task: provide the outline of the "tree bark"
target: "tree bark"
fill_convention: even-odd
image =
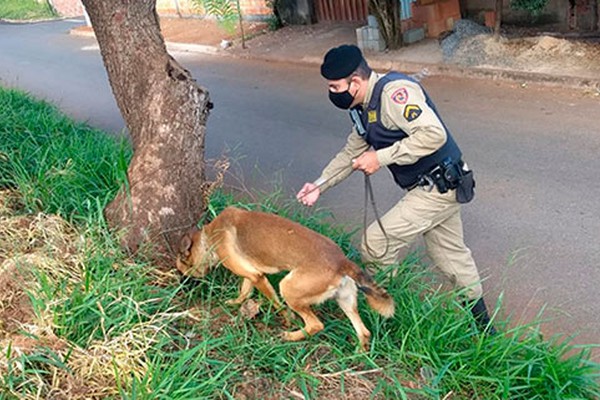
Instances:
[[[402,47],[402,37],[400,11],[400,2],[397,0],[369,0],[368,5],[370,13],[375,16],[379,27],[379,32],[383,37],[388,49],[392,50]]]
[[[103,212],[110,227],[123,232],[122,245],[134,253],[142,247],[151,247],[155,258],[162,258],[175,249],[183,232],[198,221],[205,205],[201,190],[205,182],[204,167],[204,139],[207,120],[211,106],[208,91],[197,84],[190,74],[168,54],[160,29],[154,0],[125,1],[121,0],[82,0],[93,27],[115,99],[128,128],[134,152],[133,158],[127,172],[127,183]]]
[[[592,31],[596,31],[600,30],[599,21],[600,16],[599,15],[599,11],[598,0],[591,0],[591,4],[592,24]]]

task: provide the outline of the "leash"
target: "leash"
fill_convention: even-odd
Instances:
[[[365,190],[363,220],[363,236],[366,250],[369,255],[375,259],[379,260],[388,252],[389,248],[389,238],[384,228],[379,215],[375,201],[371,181],[369,175],[364,174]],[[371,203],[377,223],[379,227],[385,238],[386,243],[384,251],[378,255],[373,251],[368,244],[367,235],[367,213],[368,215],[367,207],[370,199]]]
[[[375,201],[371,181],[369,175],[365,174],[364,175],[365,192],[363,214],[363,236],[367,253],[375,259],[380,259],[389,251],[389,238],[384,228],[379,215]],[[377,223],[386,240],[386,245],[382,254],[378,255],[373,251],[368,244],[367,235],[367,225],[368,209],[369,199],[373,210]],[[334,178],[346,170],[342,169],[309,191],[305,193],[300,197],[304,197],[315,191]]]

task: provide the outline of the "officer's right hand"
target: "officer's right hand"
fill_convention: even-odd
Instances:
[[[301,203],[307,206],[311,206],[315,204],[320,195],[320,190],[318,186],[313,183],[305,183],[302,189],[297,193],[296,197]]]

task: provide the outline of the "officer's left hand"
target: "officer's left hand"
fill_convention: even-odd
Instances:
[[[380,164],[377,157],[376,152],[372,150],[362,153],[358,158],[354,159],[352,165],[353,169],[357,169],[363,171],[365,174],[370,175],[376,172],[380,168]]]

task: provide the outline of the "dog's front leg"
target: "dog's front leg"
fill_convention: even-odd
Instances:
[[[235,299],[226,301],[226,304],[231,305],[238,305],[243,303],[251,294],[253,290],[254,286],[251,281],[251,280],[247,278],[243,278],[243,280],[241,284],[239,296]]]

